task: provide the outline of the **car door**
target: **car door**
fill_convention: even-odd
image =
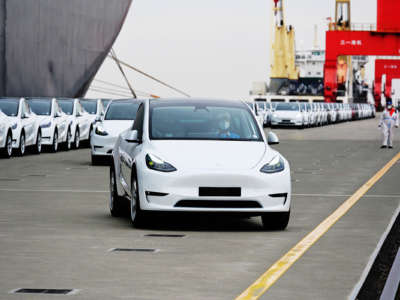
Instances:
[[[56,101],[53,102],[54,108],[54,116],[57,127],[59,131],[59,138],[62,142],[63,141],[66,139],[67,125],[67,121]]]
[[[130,142],[122,138],[119,149],[120,171],[121,172],[120,177],[121,184],[126,190],[127,194],[131,196],[131,189],[132,167],[135,160],[136,155],[141,151],[142,145],[141,143],[136,143]],[[142,141],[143,133],[143,127],[145,108],[143,102],[139,107],[137,113],[136,119],[133,124],[131,130],[137,130],[138,134],[138,139]]]
[[[85,115],[84,114],[83,109],[80,103],[80,102],[77,101],[76,104],[76,115],[77,121],[79,125],[80,131],[80,138],[83,139],[88,135],[88,129],[89,131],[87,119]]]
[[[23,129],[24,127],[25,137],[25,142],[27,146],[35,143],[35,121],[36,123],[35,115],[32,113],[28,104],[26,101],[22,101],[22,116],[21,114]]]

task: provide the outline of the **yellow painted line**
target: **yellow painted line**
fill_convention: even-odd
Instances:
[[[301,258],[303,254],[323,236],[337,221],[351,209],[372,186],[400,159],[400,152],[391,160],[341,205],[329,216],[312,231],[307,235],[303,239],[276,262],[262,275],[240,295],[235,300],[255,300],[260,298],[297,260]]]

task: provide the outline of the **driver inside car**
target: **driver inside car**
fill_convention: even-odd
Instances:
[[[218,132],[218,138],[235,139],[240,139],[240,135],[232,131],[231,126],[231,117],[229,113],[225,112],[222,113],[221,113],[217,116]]]

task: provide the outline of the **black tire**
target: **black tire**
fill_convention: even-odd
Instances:
[[[68,151],[72,149],[72,135],[71,130],[72,129],[68,128],[67,133],[65,145],[65,150]]]
[[[103,157],[96,155],[91,155],[91,161],[92,165],[99,165],[103,163],[104,162]]]
[[[137,228],[143,225],[145,217],[144,216],[144,212],[141,210],[140,205],[139,187],[136,172],[133,168],[132,173],[131,194],[132,198],[129,205],[130,217],[132,226]]]
[[[58,150],[58,132],[56,129],[53,136],[53,142],[51,146],[51,152],[56,153]]]
[[[117,190],[115,172],[113,164],[110,168],[110,190],[109,207],[111,216],[115,217],[119,217],[123,215],[125,210],[126,204],[126,200],[118,195]]]
[[[75,149],[79,149],[80,145],[80,132],[78,127],[75,131],[74,143],[74,147]]]
[[[264,229],[269,230],[285,230],[287,227],[289,222],[290,216],[290,210],[287,212],[277,212],[265,213],[261,216]]]
[[[37,137],[35,146],[34,151],[36,154],[40,154],[42,151],[42,138],[41,131],[40,131],[37,133]]]
[[[7,133],[6,141],[4,149],[2,149],[1,154],[2,157],[7,158],[11,158],[13,149],[12,145],[13,143],[12,137],[12,133],[10,132]]]
[[[19,147],[17,151],[19,156],[24,156],[24,155],[26,151],[25,137],[25,133],[23,132],[22,131],[20,138]]]

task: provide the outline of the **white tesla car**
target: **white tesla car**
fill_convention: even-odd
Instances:
[[[92,122],[93,123],[95,123],[98,119],[99,121],[103,115],[104,117],[104,113],[105,109],[101,100],[102,99],[80,99],[80,102],[85,111],[91,116]]]
[[[16,126],[16,122],[15,125],[0,109],[0,155],[3,157],[10,158],[12,155],[12,146],[13,142],[12,129],[13,126]]]
[[[95,128],[91,135],[91,160],[94,165],[99,163],[106,158],[110,157],[116,141],[119,134],[133,125],[133,122],[136,118],[136,113],[140,103],[142,103],[138,100],[132,99],[127,99],[125,100],[113,100],[106,110],[104,117],[101,121],[96,123]]]
[[[17,150],[17,152],[20,156],[24,155],[28,146],[33,146],[34,152],[36,153],[40,153],[42,148],[42,142],[40,125],[36,115],[31,110],[27,102],[24,98],[0,98],[0,110],[7,115],[13,124],[12,128],[13,142],[13,148]]]
[[[71,148],[72,138],[72,133],[68,123],[68,119],[67,114],[63,113],[57,102],[55,98],[29,98],[27,100],[33,112],[36,114],[39,121],[42,134],[42,145],[50,146],[50,150],[57,153],[60,143],[65,143],[66,147],[68,150]]]
[[[261,216],[265,228],[284,230],[289,222],[291,198],[291,183],[289,162],[280,154],[268,146],[279,142],[275,134],[269,133],[267,141],[262,129],[262,124],[258,124],[248,105],[241,101],[195,100],[165,100],[159,99],[144,101],[139,107],[134,125],[120,134],[113,150],[113,162],[110,169],[110,193],[109,208],[113,216],[118,216],[125,207],[123,202],[126,197],[130,203],[130,214],[133,225],[140,223],[149,211],[206,212],[240,213],[252,216]]]
[[[304,128],[304,116],[300,108],[300,104],[297,102],[289,102],[291,103],[283,102],[278,102],[272,115],[271,126],[294,126],[300,128]]]
[[[76,149],[80,147],[81,141],[89,141],[90,137],[90,133],[93,127],[92,118],[84,109],[78,99],[59,98],[57,101],[63,112],[67,115],[69,128],[71,129],[71,134],[73,138],[73,145]]]

